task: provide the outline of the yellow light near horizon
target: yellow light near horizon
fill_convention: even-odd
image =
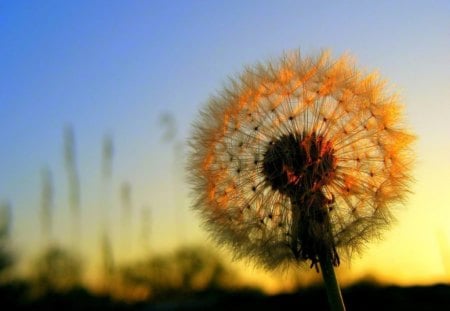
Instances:
[[[450,159],[450,152],[443,149],[441,153],[427,153],[417,165],[415,177],[416,182],[411,190],[413,192],[405,206],[400,208],[396,215],[397,221],[390,230],[385,233],[381,242],[374,242],[370,247],[355,264],[351,269],[356,270],[365,270],[384,283],[393,283],[403,285],[446,283],[450,282],[449,266],[450,262],[450,226],[448,225],[450,217],[450,198],[448,194],[450,190],[450,161],[444,161],[445,158]]]

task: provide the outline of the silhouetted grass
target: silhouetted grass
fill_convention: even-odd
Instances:
[[[242,310],[290,310],[294,304],[297,310],[330,310],[322,287],[309,287],[292,294],[282,294],[271,296],[266,296],[260,293],[249,291],[225,292],[220,295],[208,293],[201,293],[182,303],[171,302],[160,304],[150,304],[142,310],[231,310],[235,311]],[[364,282],[356,284],[343,290],[343,294],[347,305],[347,310],[410,310],[415,311],[424,310],[448,310],[450,303],[450,285],[418,286],[408,287],[371,285]]]
[[[257,289],[225,289],[212,286],[204,289],[187,293],[174,292],[170,295],[165,295],[163,299],[134,302],[126,302],[115,299],[107,295],[97,295],[82,287],[75,287],[67,291],[49,291],[44,295],[37,297],[30,296],[30,282],[16,280],[7,284],[0,285],[0,302],[10,310],[151,310],[287,310],[294,304],[297,310],[328,310],[328,304],[324,297],[324,289],[320,286],[314,286],[302,289],[292,294],[265,295]],[[442,284],[427,286],[413,286],[409,287],[391,286],[382,286],[365,282],[361,282],[344,289],[343,294],[347,304],[347,310],[447,310],[450,305],[450,286]]]

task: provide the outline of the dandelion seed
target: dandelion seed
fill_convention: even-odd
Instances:
[[[401,107],[396,96],[387,94],[384,85],[375,74],[365,75],[356,69],[352,60],[347,55],[333,61],[326,52],[316,57],[304,57],[298,51],[268,63],[246,68],[243,73],[209,101],[196,125],[190,141],[191,147],[189,167],[195,200],[194,208],[199,211],[212,235],[222,245],[230,245],[237,258],[253,258],[268,270],[290,263],[304,263],[317,268],[322,257],[328,258],[334,266],[340,265],[340,253],[351,254],[373,236],[377,236],[391,222],[391,205],[403,201],[410,182],[411,144],[414,138],[401,121]]]

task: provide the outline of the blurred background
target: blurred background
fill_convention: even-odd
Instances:
[[[211,243],[198,218],[190,209],[189,189],[185,181],[186,140],[200,109],[211,95],[246,65],[276,57],[287,50],[300,49],[305,54],[312,54],[329,47],[335,57],[347,52],[355,56],[357,65],[369,71],[377,70],[401,96],[409,124],[418,137],[416,148],[415,182],[406,205],[395,207],[398,222],[379,241],[371,241],[362,254],[342,263],[337,270],[339,280],[346,289],[344,297],[356,306],[358,290],[381,288],[394,297],[403,288],[428,289],[449,304],[450,260],[450,122],[450,1],[444,1],[157,1],[23,1],[1,0],[0,6],[0,283],[2,300],[19,306],[36,308],[73,301],[109,308],[143,308],[161,303],[170,308],[190,297],[211,304],[224,295],[236,303],[236,297],[277,297],[278,306],[294,293],[305,301],[324,300],[324,293],[314,293],[321,276],[314,271],[293,269],[282,273],[270,273],[245,262],[233,262],[231,254]]]

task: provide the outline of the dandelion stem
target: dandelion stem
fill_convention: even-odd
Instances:
[[[319,257],[320,264],[322,272],[322,276],[324,281],[330,307],[332,311],[345,311],[345,307],[339,285],[337,281],[333,265],[331,260],[331,256],[327,254],[323,254],[325,255]]]

